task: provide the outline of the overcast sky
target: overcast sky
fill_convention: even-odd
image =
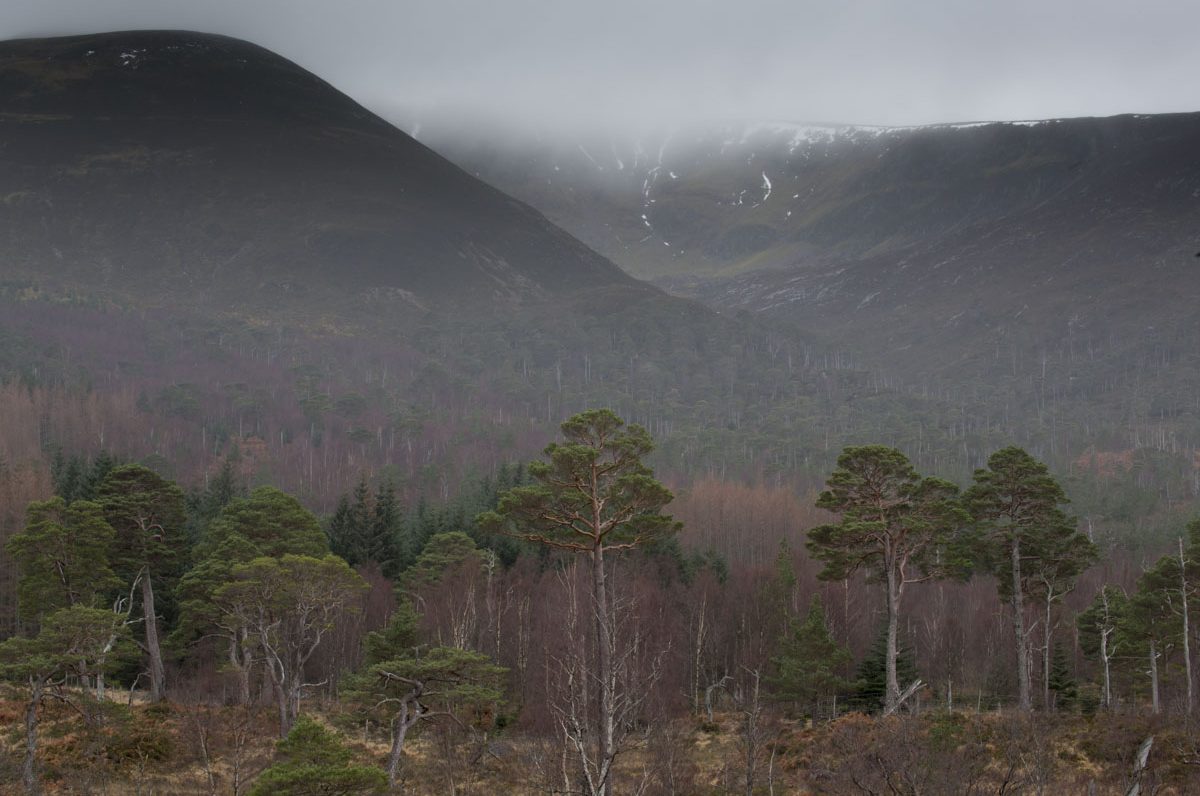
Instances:
[[[565,124],[668,124],[698,119],[752,119],[897,124],[1200,110],[1200,0],[541,0],[0,0],[0,39],[136,28],[189,28],[247,38],[295,60],[374,109],[394,118],[399,108],[452,107],[499,114],[510,121]]]

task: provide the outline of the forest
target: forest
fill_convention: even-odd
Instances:
[[[655,474],[653,434],[607,409],[589,409],[565,419],[540,457],[412,496],[386,471],[360,475],[319,513],[250,466],[251,453],[231,445],[199,482],[177,481],[165,460],[47,447],[45,470],[2,470],[6,505],[22,504],[5,544],[6,572],[15,586],[16,613],[0,649],[5,732],[0,778],[29,793],[365,794],[378,793],[905,793],[1193,792],[1200,784],[1200,744],[1194,731],[1196,611],[1200,604],[1200,519],[1191,519],[1153,552],[1111,546],[1075,510],[1069,488],[1042,461],[1017,446],[998,447],[967,479],[925,474],[898,448],[879,444],[845,445],[814,490],[698,476],[674,489]]]

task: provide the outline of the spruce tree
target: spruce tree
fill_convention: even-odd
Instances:
[[[887,689],[887,665],[888,651],[887,628],[885,624],[876,639],[857,668],[854,685],[854,694],[850,702],[857,708],[870,712],[878,711],[885,706]],[[916,665],[909,650],[903,644],[898,644],[896,650],[895,665],[898,679],[906,683],[915,681],[918,677]]]
[[[402,562],[399,546],[399,537],[402,519],[402,513],[393,483],[385,478],[378,486],[375,497],[373,511],[365,546],[366,559],[377,563],[384,575],[393,579],[399,572]]]
[[[1050,660],[1051,664],[1048,679],[1049,689],[1054,695],[1054,707],[1060,711],[1071,711],[1078,705],[1078,685],[1071,671],[1070,665],[1063,647],[1059,644],[1055,644]]]
[[[355,554],[353,518],[349,496],[344,494],[339,497],[334,513],[327,522],[327,535],[330,550],[353,566],[358,563],[354,558]]]
[[[788,631],[782,641],[780,653],[772,659],[774,673],[768,680],[775,697],[781,701],[797,703],[804,707],[810,706],[819,698],[831,695],[847,688],[850,684],[838,672],[850,662],[850,653],[834,640],[829,630],[820,597],[813,597],[806,616],[801,622],[794,618],[789,623]]]

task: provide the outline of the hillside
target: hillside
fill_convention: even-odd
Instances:
[[[861,364],[884,374],[885,383],[954,402],[967,435],[987,434],[999,424],[1035,435],[1047,454],[1076,456],[1082,447],[1125,452],[1147,447],[1190,458],[1200,441],[1200,409],[1195,398],[1200,381],[1200,226],[1200,113],[899,128],[779,124],[737,125],[630,139],[537,137],[448,120],[421,119],[420,138],[469,170],[529,202],[629,271],[721,309],[749,311],[845,349]]]
[[[600,287],[645,294],[646,290],[531,209],[474,179],[295,64],[247,42],[197,33],[142,31],[0,43],[0,180],[5,187],[0,208],[0,240],[6,254],[3,275],[122,292],[142,302],[186,294],[189,305],[270,307],[291,301],[306,308],[383,295],[409,313],[429,302],[535,298]]]

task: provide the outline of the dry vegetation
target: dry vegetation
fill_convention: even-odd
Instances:
[[[692,718],[643,727],[633,748],[621,760],[618,793],[666,794],[954,794],[1124,794],[1131,783],[1132,762],[1139,744],[1149,736],[1156,738],[1142,780],[1144,793],[1180,796],[1200,790],[1200,737],[1178,719],[1154,719],[1141,715],[1045,715],[925,711],[917,715],[881,718],[852,713],[829,723],[775,718],[765,729],[762,746],[753,761],[754,785],[746,790],[747,758],[743,720],[736,712],[718,713],[712,725]],[[50,707],[46,713],[44,757],[47,794],[242,794],[273,759],[274,728],[271,709],[176,704],[127,708],[115,703],[86,719],[65,707]],[[569,792],[571,764],[553,739],[504,730],[491,737],[449,725],[431,725],[407,747],[398,794],[545,794]],[[320,713],[321,720],[340,731],[361,765],[382,766],[388,750],[387,730],[361,721],[355,714],[338,710]],[[22,702],[9,694],[0,703],[5,755],[0,765],[0,782],[14,782]]]

